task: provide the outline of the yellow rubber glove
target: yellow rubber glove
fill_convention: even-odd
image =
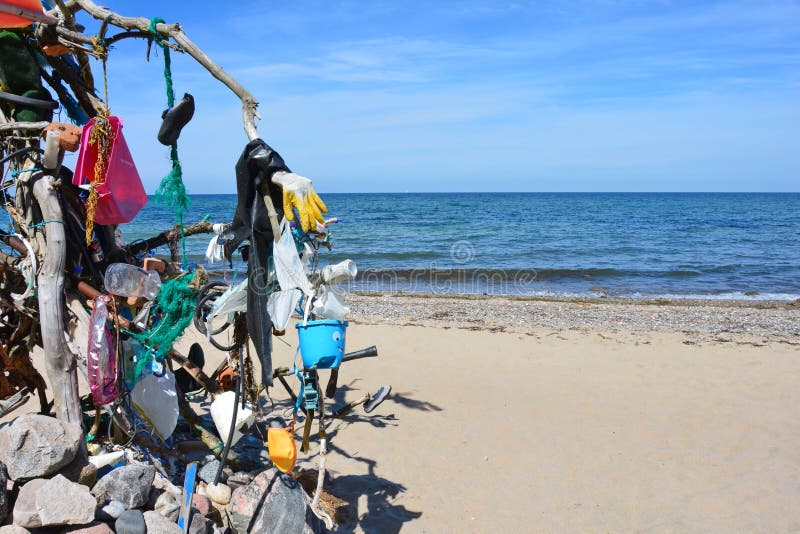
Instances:
[[[316,230],[318,223],[324,225],[323,213],[327,212],[326,206],[313,188],[311,180],[293,173],[278,171],[272,176],[272,182],[281,186],[283,194],[283,209],[286,220],[293,221],[295,216],[294,212],[295,208],[299,216],[299,223],[304,231]]]

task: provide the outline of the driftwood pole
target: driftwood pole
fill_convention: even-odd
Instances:
[[[46,368],[52,386],[56,416],[61,421],[82,426],[82,414],[79,397],[75,358],[66,343],[64,331],[65,296],[64,291],[64,272],[66,252],[66,243],[62,212],[57,193],[57,183],[52,176],[38,173],[34,175],[33,194],[40,208],[46,228],[46,249],[41,269],[38,275],[39,313]]]

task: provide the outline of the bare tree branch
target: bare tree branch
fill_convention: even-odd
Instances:
[[[182,49],[210,72],[216,78],[231,90],[242,101],[242,112],[244,129],[250,141],[259,137],[255,124],[255,120],[258,116],[256,111],[258,103],[254,96],[236,80],[226,72],[188,38],[177,23],[173,24],[158,23],[155,27],[156,31],[163,36],[172,38]],[[97,5],[90,0],[75,0],[81,7],[96,19],[106,21],[110,24],[128,30],[138,30],[142,32],[149,32],[150,20],[140,17],[125,17]]]

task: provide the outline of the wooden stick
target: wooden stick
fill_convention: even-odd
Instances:
[[[66,344],[64,333],[64,311],[65,307],[64,284],[64,271],[66,251],[64,223],[54,222],[47,225],[46,232],[46,250],[43,263],[38,277],[39,313],[46,368],[52,386],[56,416],[59,420],[82,428],[82,412],[80,404],[75,358]],[[63,221],[63,213],[56,193],[57,189],[56,181],[49,175],[42,175],[33,185],[33,193],[39,206],[44,220],[51,221]]]

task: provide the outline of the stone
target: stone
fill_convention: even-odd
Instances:
[[[0,462],[0,524],[4,523],[8,514],[9,506],[9,497],[7,488],[8,482],[8,475],[5,466]]]
[[[114,530],[110,526],[103,522],[95,522],[84,526],[75,527],[62,531],[63,532],[71,534],[114,534]]]
[[[97,479],[97,467],[89,461],[87,451],[79,449],[72,461],[64,467],[60,469],[58,473],[63,475],[69,480],[91,488],[95,483]]]
[[[180,505],[177,499],[173,495],[168,492],[165,492],[159,496],[153,509],[170,521],[176,522],[180,513]]]
[[[225,506],[230,502],[232,491],[230,487],[221,483],[216,485],[212,484],[207,485],[205,489],[206,494],[214,503]]]
[[[8,525],[0,527],[0,534],[30,534],[30,531],[22,527],[14,525]]]
[[[26,528],[37,528],[41,526],[41,522],[36,507],[36,497],[37,491],[48,481],[45,479],[33,479],[23,485],[20,489],[15,502],[13,512],[13,523],[18,526]]]
[[[62,475],[56,475],[37,490],[35,502],[41,526],[80,525],[90,523],[94,520],[97,503],[95,499],[91,494],[88,487],[70,481]]]
[[[148,511],[143,514],[147,530],[147,534],[183,534],[183,530],[179,527],[176,522],[171,521],[166,518],[157,511]]]
[[[214,528],[214,523],[206,518],[194,508],[191,517],[188,532],[190,534],[213,534]]]
[[[16,418],[10,424],[0,428],[0,462],[5,465],[12,480],[37,478],[54,474],[73,460],[82,442],[82,431],[76,426],[64,424],[54,418],[36,414],[28,414]]]
[[[121,466],[111,471],[99,480],[91,490],[100,503],[106,500],[116,500],[122,502],[128,510],[140,507],[147,503],[150,491],[155,475],[155,469],[150,465],[133,465]]]
[[[204,516],[208,516],[213,509],[211,501],[206,495],[192,494],[192,506],[197,509],[200,514]]]
[[[273,468],[258,474],[250,484],[234,490],[227,509],[232,527],[238,532],[273,532],[310,534],[324,531],[324,526],[312,512],[310,506],[310,499],[297,481]]]
[[[239,487],[247,485],[252,481],[252,477],[245,473],[235,473],[227,479],[226,484],[233,490]]]
[[[112,500],[107,502],[101,507],[97,509],[96,518],[101,521],[114,522],[126,509],[125,505],[119,501]]]
[[[213,484],[217,472],[221,467],[221,463],[217,458],[207,463],[199,470],[198,475],[199,478],[208,484]],[[224,469],[220,477],[220,482],[226,482],[227,476]]]
[[[115,521],[115,532],[118,534],[147,534],[147,529],[142,511],[134,509],[132,510],[127,510]]]
[[[147,501],[143,508],[150,510],[153,510],[158,499],[163,492],[163,491],[158,489],[154,487],[151,487],[149,492]]]

